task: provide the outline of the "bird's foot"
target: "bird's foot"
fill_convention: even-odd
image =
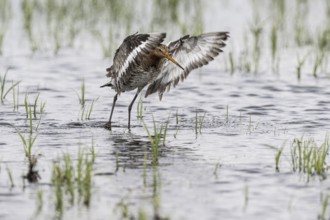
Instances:
[[[107,122],[104,126],[104,128],[109,129],[107,130],[112,130],[112,127],[111,122]]]

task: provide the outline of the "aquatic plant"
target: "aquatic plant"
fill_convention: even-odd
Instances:
[[[137,118],[142,119],[143,117],[143,105],[142,96],[140,95],[139,101],[137,107]]]
[[[9,0],[1,0],[0,3],[0,55],[4,54],[3,53],[3,45],[5,36],[8,29],[11,16],[11,1]]]
[[[85,106],[85,81],[83,78],[81,86],[81,95],[79,99],[79,101],[81,105],[81,106]]]
[[[307,53],[302,59],[298,56],[297,58],[298,62],[297,60],[298,63],[296,68],[297,78],[299,82],[301,79],[301,73],[303,65],[304,65],[308,55]]]
[[[75,166],[69,154],[63,154],[61,161],[53,164],[52,181],[54,187],[55,195],[55,210],[60,217],[63,213],[63,209],[66,199],[68,200],[71,205],[74,205],[76,201],[76,193],[78,196],[78,201],[88,207],[90,203],[92,195],[91,191],[92,189],[92,177],[93,165],[95,158],[86,154],[79,148],[77,161],[77,165]]]
[[[244,35],[244,46],[242,50],[240,51],[239,56],[238,65],[238,69],[241,71],[245,71],[243,72],[249,73],[252,71],[252,67],[251,54],[249,46],[249,40],[248,33],[245,32]]]
[[[15,186],[15,185],[12,174],[11,170],[7,167],[7,173],[10,181],[11,187],[12,188],[16,187]]]
[[[252,22],[249,26],[249,30],[252,35],[253,42],[252,57],[253,62],[254,66],[254,70],[253,70],[255,73],[258,72],[259,68],[259,64],[261,55],[261,46],[262,48],[261,42],[261,38],[263,30],[263,25],[260,19],[259,10],[257,1],[253,1],[253,13],[254,17]]]
[[[55,209],[57,217],[62,217],[64,208],[64,203],[62,185],[62,178],[61,169],[58,164],[54,164],[53,167],[52,178],[52,182],[55,189]]]
[[[7,70],[4,75],[5,76],[1,76],[0,74],[0,95],[1,103],[4,103],[4,100],[9,92],[15,87],[18,86],[21,81],[16,82],[12,82],[12,84],[6,91],[5,89],[7,81],[6,80],[7,74],[9,70],[7,68]]]
[[[146,210],[140,209],[139,208],[138,215],[138,220],[148,220],[148,217],[146,212],[144,211]]]
[[[233,51],[230,51],[228,54],[230,66],[230,71],[231,75],[233,75],[235,71],[235,63],[233,53]]]
[[[276,155],[275,156],[275,169],[278,173],[279,171],[279,164],[280,160],[285,144],[283,144],[277,151]]]
[[[43,192],[42,190],[38,190],[37,195],[37,212],[36,210],[37,216],[42,210],[44,201],[43,200]]]
[[[13,109],[14,113],[16,111],[18,111],[19,107],[19,84],[17,84],[17,90],[16,92],[16,88],[15,90],[16,86],[14,86],[14,82],[12,82],[12,86],[13,102]]]
[[[103,56],[104,58],[111,57],[115,49],[114,47],[112,30],[109,27],[108,35],[104,36],[101,32],[101,31],[96,30],[92,31],[92,34],[94,37],[99,43],[101,47],[103,54]]]
[[[313,74],[314,78],[317,78],[318,76],[318,71],[325,59],[325,53],[323,52],[317,52],[314,62],[313,69]]]
[[[81,112],[80,119],[81,121],[85,120],[89,120],[91,119],[91,115],[93,111],[94,104],[97,100],[98,102],[98,97],[97,99],[93,99],[90,105],[88,106],[87,107],[85,102],[85,105],[81,108]]]
[[[329,200],[329,196],[328,194],[323,198],[322,205],[322,210],[321,214],[318,219],[322,220],[326,220],[326,212],[328,205]]]
[[[309,10],[309,3],[308,1],[296,0],[296,8],[295,12],[296,12],[294,20],[294,36],[295,42],[298,47],[300,47],[312,44],[312,39],[308,29],[307,21],[306,20]]]
[[[36,11],[37,1],[35,0],[22,0],[21,5],[23,16],[24,29],[27,33],[28,38],[30,43],[30,46],[33,53],[39,49],[38,42],[33,31],[34,18],[34,14]]]
[[[330,49],[330,42],[329,44],[330,38],[330,29],[329,27],[319,32],[317,42],[318,40],[317,44],[318,42],[318,47],[319,51],[324,53],[325,51],[329,51]]]
[[[144,153],[143,168],[143,184],[145,188],[147,181],[147,162],[148,156],[147,152]]]
[[[29,183],[33,183],[38,182],[39,179],[41,178],[39,174],[38,170],[36,170],[37,160],[37,156],[33,155],[32,155],[28,157],[28,169],[27,174],[23,176],[23,178],[28,180]]]
[[[177,135],[179,131],[180,127],[179,123],[179,119],[178,108],[176,111],[175,117],[176,123],[175,127],[176,127],[174,135],[173,133],[174,138],[177,138]]]
[[[306,173],[308,176],[319,175],[323,178],[325,178],[327,169],[328,169],[326,162],[327,155],[329,154],[329,147],[330,147],[328,134],[326,136],[322,144],[318,148],[317,144],[313,138],[307,138],[307,139],[303,137],[299,138],[295,138],[292,144],[291,149],[291,163],[293,172]]]
[[[152,153],[153,157],[152,162],[153,165],[157,165],[158,164],[158,160],[160,143],[163,143],[164,146],[165,142],[166,141],[164,141],[167,130],[167,125],[163,126],[165,125],[161,124],[157,126],[156,122],[153,117],[153,124],[154,132],[153,137],[151,134],[144,120],[142,120],[143,125],[148,135],[149,140],[152,146]],[[160,141],[163,139],[163,142]],[[166,125],[168,123],[167,121]]]
[[[127,200],[127,196],[124,197],[118,202],[116,206],[121,212],[121,218],[124,219],[130,219],[131,214],[130,213],[128,202],[125,200]],[[134,219],[133,216],[132,219]]]
[[[28,136],[28,138],[27,139],[23,133],[21,133],[16,127],[16,131],[21,139],[21,141],[22,141],[25,153],[25,156],[29,158],[32,156],[32,149],[36,140],[38,136],[38,134],[34,135],[31,132]]]
[[[271,11],[275,11],[274,15],[274,19],[275,21],[279,26],[279,28],[283,29],[284,27],[286,15],[286,1],[284,0],[278,0],[274,1],[271,1]]]
[[[205,111],[203,115],[204,116],[198,116],[198,112],[196,110],[195,121],[195,134],[197,138],[197,135],[202,133],[202,129],[206,113]]]
[[[271,40],[271,48],[272,62],[274,63],[275,61],[278,48],[278,32],[277,34],[278,26],[275,24],[272,25],[270,40]]]
[[[213,171],[213,174],[216,178],[217,176],[218,169],[221,167],[221,164],[219,160],[215,165],[215,167]]]

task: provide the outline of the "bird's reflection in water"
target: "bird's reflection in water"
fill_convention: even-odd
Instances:
[[[111,140],[111,144],[113,149],[111,154],[116,158],[116,163],[119,167],[135,169],[143,168],[143,166],[152,164],[153,158],[153,147],[149,140],[148,136],[141,135],[130,133],[112,133],[109,137]],[[167,157],[173,151],[171,147],[163,144],[164,143],[159,143],[158,154],[159,158]]]

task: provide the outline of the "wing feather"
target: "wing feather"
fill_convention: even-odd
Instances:
[[[161,100],[163,94],[166,90],[169,91],[171,87],[175,87],[181,79],[182,82],[189,74],[192,70],[206,65],[222,52],[221,48],[225,46],[225,42],[229,36],[229,32],[211,32],[213,33],[208,33],[197,36],[191,36],[187,35],[183,37],[176,41],[170,42],[167,46],[168,50],[171,55],[180,65],[184,67],[184,70],[179,68],[170,61],[166,61],[162,67],[160,75],[149,85],[147,90],[146,95],[147,96],[153,93],[158,92]]]
[[[167,35],[164,33],[156,33],[140,34],[136,33],[125,38],[123,42],[117,50],[114,57],[113,64],[110,68],[107,69],[108,73],[107,76],[114,78],[115,85],[120,93],[121,87],[125,81],[129,79],[128,74],[130,70],[134,69],[139,65],[138,60],[142,57],[148,54],[157,47],[158,47]]]

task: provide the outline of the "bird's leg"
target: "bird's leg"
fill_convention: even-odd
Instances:
[[[128,129],[130,129],[130,124],[131,114],[131,110],[134,103],[137,97],[141,90],[139,89],[138,88],[137,92],[134,97],[128,108]]]
[[[113,101],[112,106],[110,117],[108,122],[106,123],[105,128],[109,128],[107,129],[111,130],[111,124],[114,108],[117,100],[118,92],[114,97]]]

